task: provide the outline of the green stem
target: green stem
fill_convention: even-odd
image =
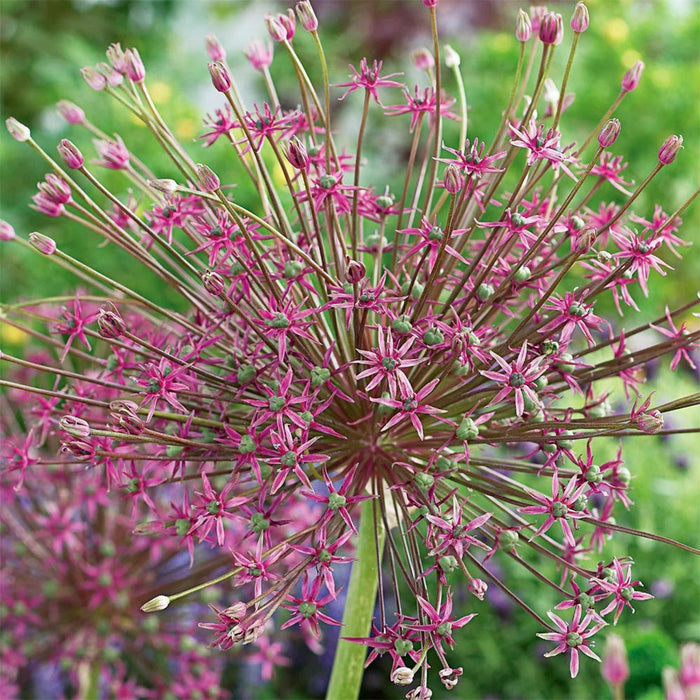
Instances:
[[[360,526],[356,552],[356,559],[353,565],[340,634],[344,637],[365,637],[369,635],[376,597],[378,580],[377,551],[382,552],[385,534],[382,524],[376,520],[373,500],[367,500],[362,505]],[[364,645],[339,639],[328,689],[325,700],[352,700],[359,697],[367,649]]]

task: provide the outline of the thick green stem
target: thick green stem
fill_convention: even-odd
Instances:
[[[341,637],[365,637],[369,635],[376,597],[378,580],[377,553],[382,551],[385,537],[383,525],[376,520],[373,500],[369,500],[362,503],[361,518],[356,553],[356,559],[353,565],[342,622]],[[338,644],[327,694],[325,700],[353,700],[359,697],[367,648],[361,644],[347,641],[341,638]]]

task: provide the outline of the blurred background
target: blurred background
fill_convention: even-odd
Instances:
[[[203,115],[221,105],[208,77],[203,37],[213,31],[228,50],[228,59],[248,104],[263,99],[263,85],[242,54],[250,39],[265,36],[263,13],[286,8],[286,4],[262,1],[212,2],[181,0],[2,0],[0,31],[0,111],[29,125],[35,139],[51,154],[60,138],[69,137],[88,150],[89,138],[63,122],[54,106],[63,97],[75,101],[104,132],[122,134],[128,146],[161,177],[169,177],[156,143],[112,101],[87,87],[78,68],[104,60],[104,48],[113,41],[138,48],[146,65],[150,90],[168,122],[196,160],[205,160],[224,177],[230,156],[216,147],[205,153],[199,140]],[[655,202],[671,213],[697,185],[700,156],[698,137],[700,94],[700,8],[694,0],[590,0],[591,28],[583,37],[569,86],[577,97],[563,120],[564,143],[587,134],[616,96],[623,73],[640,58],[647,66],[641,83],[618,110],[623,132],[614,149],[629,161],[628,178],[641,181],[655,164],[657,147],[672,132],[685,136],[685,150],[645,192],[635,211],[649,218]],[[532,620],[496,594],[460,638],[451,662],[466,671],[457,691],[460,698],[609,698],[596,663],[584,663],[577,682],[569,682],[566,662],[543,659]],[[609,555],[632,554],[636,573],[658,600],[639,606],[635,616],[624,615],[616,631],[624,637],[630,654],[631,677],[626,688],[627,698],[662,699],[661,668],[678,665],[679,643],[700,638],[698,611],[698,568],[692,558],[655,542],[620,537]],[[470,113],[469,135],[489,139],[508,96],[518,53],[512,27],[519,3],[508,0],[440,0],[441,38],[460,53]],[[404,71],[409,85],[420,78],[410,62],[410,51],[431,44],[423,6],[418,0],[314,0],[334,83],[345,79],[348,63],[381,57],[387,71]],[[694,435],[670,438],[644,437],[627,445],[625,455],[634,476],[634,506],[623,523],[686,541],[695,539],[700,525],[697,513],[700,445]],[[2,131],[0,135],[0,215],[22,234],[36,230],[55,238],[61,248],[110,275],[133,277],[135,289],[165,304],[175,303],[118,251],[102,246],[61,219],[49,219],[27,207],[45,170],[37,156]],[[294,672],[281,668],[273,681],[260,686],[256,669],[239,662],[231,666],[231,683],[242,696],[308,698],[322,695],[332,658],[331,648],[318,659],[309,654],[293,656]],[[0,300],[6,304],[20,298],[49,297],[69,292],[75,285],[38,257],[4,244],[0,248]],[[697,250],[700,206],[686,212],[682,235],[696,243],[664,278],[655,277],[640,317],[656,318],[681,295],[685,300],[700,278],[700,255]],[[649,381],[662,397],[692,392],[698,377],[683,367],[671,375],[666,363],[648,369]],[[557,602],[521,569],[504,565],[503,573],[509,586],[543,611]],[[406,143],[405,124],[382,118],[375,112],[364,152]],[[404,697],[388,680],[388,667],[380,664],[369,669],[362,697]],[[273,62],[272,71],[283,102],[294,107],[294,76],[284,60]],[[351,98],[337,105],[336,126],[354,138],[358,104]],[[388,155],[371,171],[377,190],[398,180],[392,167],[401,157]],[[312,78],[317,75],[311,42],[301,31],[295,41],[302,58],[308,57]],[[0,324],[0,342],[21,352],[22,339]],[[567,24],[575,2],[548,4],[563,14]],[[568,49],[560,51],[552,75],[560,79]],[[601,462],[612,457],[617,445],[603,446]],[[596,309],[609,317],[617,312],[602,305]]]

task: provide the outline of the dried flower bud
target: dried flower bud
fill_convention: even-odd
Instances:
[[[162,179],[156,179],[148,180],[148,185],[155,190],[170,195],[174,194],[178,190],[179,186],[177,182],[171,179],[164,178]]]
[[[532,34],[532,23],[529,14],[521,9],[519,9],[516,24],[515,36],[519,42],[524,43],[528,41]]]
[[[226,289],[225,281],[221,275],[213,271],[207,270],[202,275],[202,283],[207,292],[215,296],[220,296]]]
[[[217,175],[206,165],[199,163],[195,165],[196,172],[203,191],[208,192],[214,192],[220,189],[221,183]]]
[[[303,143],[297,136],[291,138],[285,150],[285,155],[289,163],[296,169],[301,170],[305,170],[309,167],[310,161],[307,151]]]
[[[107,87],[107,78],[93,67],[87,66],[80,70],[81,74],[87,83],[93,90],[100,91]]]
[[[37,232],[33,232],[29,234],[29,242],[38,251],[45,255],[50,255],[54,253],[57,247],[55,241],[49,237]]]
[[[62,100],[57,103],[57,109],[59,114],[64,120],[70,124],[81,124],[85,122],[85,114],[83,110],[73,103],[67,100]]]
[[[125,51],[124,55],[125,59],[126,75],[134,82],[138,83],[144,81],[146,72],[144,65],[136,48],[130,48]]]
[[[3,220],[0,220],[0,241],[8,242],[15,238],[15,232],[13,227],[7,222]]]
[[[683,141],[683,136],[673,135],[666,139],[660,148],[658,154],[659,162],[664,165],[668,165],[674,161],[679,151],[682,147]]]
[[[391,676],[391,681],[398,685],[409,685],[413,682],[414,674],[412,670],[404,666],[400,666],[392,671]]]
[[[238,621],[242,620],[245,616],[247,609],[247,605],[243,602],[239,601],[223,610],[222,613],[227,616],[234,620]]]
[[[146,613],[159,612],[165,610],[169,605],[171,599],[167,596],[163,595],[159,595],[149,601],[141,606],[141,611]]]
[[[366,275],[366,269],[363,264],[355,260],[350,260],[349,257],[346,261],[346,267],[345,276],[349,283],[359,283]]]
[[[619,136],[621,127],[619,120],[615,118],[608,120],[602,128],[598,135],[598,142],[602,148],[608,148],[613,145]]]
[[[68,139],[62,139],[58,145],[57,148],[59,155],[67,166],[72,169],[79,169],[83,167],[84,162],[84,158],[80,150]]]
[[[461,62],[461,58],[459,54],[448,44],[443,47],[445,63],[448,68],[455,68],[460,66]]]
[[[573,31],[577,33],[583,33],[589,28],[589,14],[586,5],[582,2],[578,2],[574,10],[571,20],[570,25]]]
[[[446,168],[444,174],[444,186],[448,193],[454,195],[460,192],[464,188],[465,182],[464,176],[457,165],[451,162]]]
[[[541,20],[539,31],[539,39],[546,45],[557,45],[562,42],[563,34],[563,21],[560,14],[552,12],[547,12]]]
[[[411,55],[413,63],[419,70],[429,70],[433,68],[435,64],[434,58],[431,52],[426,48],[421,47],[413,51]]]
[[[30,129],[13,117],[6,119],[6,127],[9,133],[16,141],[25,142],[30,138],[31,134]]]
[[[98,313],[97,322],[100,336],[106,339],[116,339],[123,335],[126,330],[126,325],[123,319],[117,312],[115,308],[101,307]]]
[[[645,65],[642,61],[638,61],[624,74],[621,84],[621,88],[623,92],[629,92],[633,90],[638,86]]]
[[[313,32],[317,30],[318,26],[318,21],[311,4],[308,0],[300,0],[296,6],[296,11],[299,22],[306,31]]]
[[[267,14],[264,19],[267,30],[273,40],[278,42],[285,41],[287,33],[285,28],[279,20],[279,15],[276,16],[271,14]]]
[[[75,416],[65,415],[59,421],[59,427],[66,432],[74,437],[83,438],[90,436],[90,425],[83,419]]]
[[[215,35],[211,34],[205,38],[205,44],[208,55],[211,61],[214,62],[220,61],[222,62],[226,60],[226,52],[225,50]]]
[[[629,669],[626,650],[624,642],[622,638],[614,633],[607,636],[601,666],[601,673],[603,678],[609,685],[616,686],[623,684],[629,678]]]
[[[231,88],[232,82],[229,70],[225,63],[218,61],[208,63],[208,66],[213,86],[218,91],[224,93],[228,92]]]

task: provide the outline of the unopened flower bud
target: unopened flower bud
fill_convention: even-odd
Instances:
[[[171,179],[164,178],[162,179],[156,179],[148,180],[148,185],[155,190],[170,195],[174,194],[178,189],[179,186],[177,182]]]
[[[459,54],[448,44],[443,47],[445,63],[447,67],[452,68],[459,67],[461,63],[461,58]]]
[[[398,685],[409,685],[413,682],[414,674],[412,670],[404,666],[400,666],[392,671],[391,676],[391,681]]]
[[[358,283],[366,276],[366,269],[363,264],[355,260],[346,259],[346,265],[345,276],[349,283]]]
[[[689,642],[681,646],[680,655],[680,659],[681,665],[679,674],[681,682],[687,692],[689,697],[696,697],[691,695],[691,691],[696,693],[700,687],[700,645],[693,642]]]
[[[279,17],[271,14],[267,14],[264,19],[267,30],[273,40],[279,42],[286,40],[286,30],[279,20]]]
[[[126,75],[126,61],[125,54],[118,42],[110,45],[106,51],[106,57],[114,69],[122,75]]]
[[[479,434],[479,429],[474,420],[470,417],[465,417],[457,428],[456,431],[456,436],[458,440],[468,441],[469,440],[473,440],[477,438]]]
[[[203,191],[208,192],[214,192],[220,189],[221,183],[217,175],[206,165],[199,163],[195,165],[196,172]]]
[[[117,87],[123,83],[123,75],[115,70],[108,64],[104,62],[97,63],[97,68],[107,81],[107,84],[111,87]]]
[[[431,52],[426,48],[421,47],[413,51],[411,55],[413,63],[419,70],[429,70],[434,67],[435,61]]]
[[[257,40],[251,43],[246,50],[245,54],[254,69],[261,71],[270,66],[273,57],[272,44]]]
[[[592,227],[588,227],[577,234],[577,243],[579,251],[584,252],[588,252],[593,248],[598,236],[598,231]]]
[[[286,33],[285,37],[288,41],[292,39],[295,33],[296,25],[296,19],[293,11],[288,7],[286,14],[281,12],[278,16],[278,21],[284,28]]]
[[[228,92],[231,88],[232,82],[229,70],[225,63],[219,61],[209,62],[208,66],[213,86],[214,86],[217,91],[224,93]]]
[[[90,425],[83,419],[75,416],[65,415],[59,421],[59,427],[72,436],[80,438],[87,438],[90,434]]]
[[[144,81],[146,72],[145,73],[145,68],[138,51],[136,48],[131,48],[126,50],[124,54],[126,75],[134,82],[139,83]]]
[[[30,129],[13,117],[6,119],[6,127],[10,135],[18,142],[25,142],[30,138],[31,134]]]
[[[598,135],[598,142],[602,148],[608,148],[613,145],[619,136],[621,127],[619,120],[615,118],[608,120],[602,128]]]
[[[227,616],[234,620],[240,621],[244,618],[246,613],[247,607],[246,603],[239,601],[223,610],[222,613]]]
[[[76,439],[63,443],[61,450],[62,452],[70,454],[78,459],[85,460],[91,459],[95,453],[95,448],[87,439]]]
[[[3,220],[0,220],[0,241],[8,242],[15,238],[15,232],[13,227],[7,222]]]
[[[225,281],[221,275],[213,271],[205,271],[202,275],[202,283],[207,292],[215,296],[220,296],[226,289]]]
[[[429,8],[437,6],[438,2],[438,0],[423,0],[423,2],[424,6]]]
[[[73,103],[67,100],[62,100],[57,103],[57,109],[60,116],[67,122],[72,125],[85,123],[85,114],[83,110]]]
[[[602,676],[607,683],[612,686],[618,686],[624,683],[629,677],[629,669],[624,641],[621,637],[615,634],[609,634],[606,640],[601,667],[601,672]]]
[[[159,612],[165,610],[169,606],[170,602],[170,597],[163,595],[159,595],[149,601],[141,606],[141,611],[146,613]]]
[[[539,29],[539,37],[542,42],[547,45],[557,45],[562,41],[563,35],[563,21],[560,14],[552,12],[548,12],[544,16],[541,21]]]
[[[45,255],[50,255],[54,253],[57,247],[55,241],[49,237],[37,232],[33,232],[29,234],[29,242],[38,251]]]
[[[299,22],[306,31],[313,32],[317,30],[318,26],[318,21],[311,4],[308,0],[300,0],[296,6],[296,11]]]
[[[106,307],[101,307],[98,313],[97,322],[100,336],[106,339],[116,339],[123,335],[126,330],[126,325],[124,321],[115,309],[110,309]]]
[[[310,161],[307,151],[303,143],[297,136],[291,138],[285,150],[286,157],[290,164],[296,169],[301,170],[305,170],[309,167]]]
[[[91,66],[87,66],[80,70],[81,74],[86,82],[93,90],[100,91],[107,87],[107,80],[104,75]]]
[[[530,39],[532,32],[532,23],[529,14],[521,9],[519,9],[516,24],[515,36],[519,42],[524,43]]]
[[[586,5],[582,2],[578,2],[574,10],[571,20],[570,25],[573,31],[577,33],[582,33],[586,31],[589,25],[589,14]]]
[[[659,162],[664,165],[668,165],[674,161],[679,151],[682,147],[683,141],[683,136],[673,135],[666,139],[660,148],[658,154]]]
[[[464,188],[465,182],[464,176],[456,164],[452,163],[446,167],[444,174],[444,186],[447,192],[453,195],[457,194]]]
[[[431,690],[426,686],[419,686],[409,692],[405,696],[407,700],[431,700],[433,694]]]
[[[621,84],[622,91],[629,92],[633,90],[638,86],[645,65],[642,61],[638,61],[624,74]]]
[[[439,671],[439,676],[441,681],[447,690],[451,690],[457,685],[459,678],[463,673],[463,669],[461,667],[454,669],[448,667]]]
[[[531,20],[532,30],[535,34],[539,34],[539,30],[541,25],[542,20],[548,11],[546,6],[532,6],[529,10],[529,15]]]
[[[470,592],[474,595],[480,600],[484,600],[485,595],[488,589],[487,583],[481,579],[474,578],[469,581],[469,588]]]
[[[211,34],[205,38],[205,44],[208,55],[211,61],[215,62],[220,61],[225,61],[226,57],[226,52],[225,50],[215,35]]]
[[[663,417],[659,410],[655,409],[651,409],[640,413],[636,418],[637,427],[643,432],[647,434],[654,434],[663,429],[664,423]]]
[[[671,667],[665,667],[662,672],[662,677],[665,700],[688,700],[684,689],[680,682],[678,671]]]
[[[84,163],[84,158],[80,150],[68,139],[62,139],[58,145],[57,148],[59,155],[67,166],[72,169],[81,169]]]

